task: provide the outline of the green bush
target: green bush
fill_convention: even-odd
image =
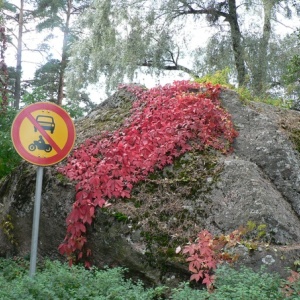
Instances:
[[[16,114],[16,110],[9,107],[8,108],[4,115],[0,115],[0,178],[1,178],[9,174],[13,168],[14,168],[20,163],[21,159],[15,150],[13,144],[11,140],[11,126],[14,118]]]
[[[253,270],[243,267],[238,271],[231,268],[222,266],[216,271],[217,278],[215,286],[216,286],[216,293],[212,294],[209,299],[216,299],[220,300],[225,299],[240,300],[244,299],[251,300],[258,300],[256,299],[264,300],[268,300],[283,299],[282,293],[280,289],[281,281],[279,276],[277,275],[266,273],[262,270],[259,272],[254,272]]]
[[[209,300],[262,300],[293,299],[300,299],[300,295],[298,298],[286,298],[281,289],[283,282],[277,275],[266,273],[262,270],[259,272],[254,272],[253,270],[243,267],[238,271],[226,266],[222,266],[216,270],[216,275],[215,290],[213,293],[209,293],[205,290],[201,290],[197,291],[192,289],[186,284],[182,288],[174,290],[172,298],[174,300],[182,300],[186,299],[193,300],[200,300],[204,299]]]
[[[230,74],[230,69],[227,67],[222,70],[219,70],[214,73],[210,74],[208,74],[200,78],[196,78],[195,81],[199,83],[208,83],[215,84],[213,85],[219,84],[226,87],[230,88],[234,88],[234,86],[230,84],[229,80]]]
[[[162,288],[150,289],[145,289],[141,282],[134,283],[130,280],[124,280],[124,274],[125,270],[121,268],[108,269],[104,270],[87,270],[82,267],[76,266],[71,267],[57,262],[46,261],[44,266],[36,274],[34,278],[30,278],[27,274],[29,272],[23,273],[27,266],[20,266],[19,262],[0,260],[0,299],[8,299],[12,300],[17,299],[51,300],[57,299],[88,300],[93,299],[102,300],[142,300],[159,299],[162,292]]]
[[[26,260],[22,258],[16,257],[13,259],[6,259],[0,258],[0,277],[9,282],[17,278],[23,277],[24,275],[28,273],[29,267],[29,261]]]
[[[95,268],[88,270],[79,266],[70,266],[56,262],[46,261],[43,265],[38,267],[36,275],[32,278],[28,277],[29,267],[29,262],[23,259],[16,258],[10,260],[0,259],[0,300],[16,300],[20,299],[29,300],[55,300],[59,299],[68,300],[94,300],[157,300],[162,299],[185,300],[273,300],[281,300],[286,299],[293,300],[300,299],[300,287],[299,274],[297,274],[296,280],[283,280],[278,275],[266,273],[263,269],[259,272],[243,267],[238,271],[228,266],[222,266],[216,270],[216,279],[214,292],[210,293],[205,289],[198,290],[191,288],[189,283],[183,283],[177,288],[169,289],[163,286],[145,289],[141,282],[134,282],[124,278],[125,269],[121,268],[117,268],[100,270]]]
[[[214,73],[208,74],[200,78],[196,78],[195,81],[199,83],[206,83],[219,84],[224,87],[234,90],[238,93],[242,102],[246,104],[250,101],[260,102],[279,107],[284,108],[291,108],[293,104],[293,101],[289,99],[284,100],[284,99],[265,94],[258,97],[253,95],[251,91],[247,87],[243,86],[237,88],[231,84],[230,84],[229,80],[230,76],[230,69],[227,67],[222,70],[219,70]]]

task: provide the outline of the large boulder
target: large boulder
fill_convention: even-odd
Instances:
[[[236,93],[230,90],[224,89],[221,94],[222,105],[230,112],[239,134],[234,143],[234,150],[230,155],[224,156],[214,151],[190,152],[175,160],[174,164],[150,175],[148,180],[139,184],[133,189],[131,198],[125,201],[118,199],[113,201],[111,209],[99,210],[93,223],[88,229],[88,243],[93,252],[92,263],[100,267],[105,265],[127,267],[132,275],[149,282],[169,282],[188,279],[189,273],[182,257],[175,253],[175,248],[186,243],[202,229],[206,228],[214,234],[228,233],[249,222],[266,225],[266,235],[257,250],[250,251],[242,244],[234,250],[240,254],[240,262],[257,269],[264,263],[269,270],[283,273],[286,266],[291,267],[299,255],[300,233],[300,159],[295,134],[300,128],[300,112],[283,110],[260,103],[243,104]],[[28,256],[30,252],[31,235],[35,189],[35,177],[36,167],[23,162],[12,174],[0,182],[0,256],[20,255]],[[65,219],[71,209],[75,196],[75,184],[57,172],[55,167],[47,167],[44,171],[38,253],[39,257],[48,257],[62,260],[57,248],[64,238],[66,231]],[[100,105],[85,118],[76,122],[77,136],[77,144],[83,142],[85,138],[96,135],[103,130],[115,130],[128,115],[134,97],[126,92],[121,91]]]

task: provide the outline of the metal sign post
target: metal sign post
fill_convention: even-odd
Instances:
[[[11,129],[11,135],[12,141],[16,150],[21,157],[27,161],[38,166],[36,178],[36,185],[32,232],[30,263],[30,277],[34,277],[36,270],[38,239],[41,201],[43,174],[43,167],[53,165],[64,159],[69,153],[73,147],[76,135],[74,125],[72,120],[68,113],[58,105],[48,102],[37,102],[26,107],[16,116]]]
[[[44,167],[37,167],[36,184],[35,198],[34,207],[33,221],[32,230],[31,250],[30,261],[30,277],[34,276],[36,271],[37,251],[38,243],[39,223],[40,217],[41,197],[42,191],[43,171]]]

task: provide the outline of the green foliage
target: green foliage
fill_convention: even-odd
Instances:
[[[95,269],[87,270],[82,267],[76,266],[71,267],[57,262],[46,261],[44,265],[36,274],[33,280],[27,274],[27,264],[22,260],[8,260],[0,259],[0,282],[1,286],[0,295],[0,299],[24,299],[28,300],[32,299],[37,300],[68,299],[77,300],[90,299],[105,300],[109,299],[122,300],[143,300],[160,299],[160,294],[165,290],[161,288],[151,289],[145,289],[141,282],[134,283],[130,280],[124,279],[125,269],[119,268],[100,270]]]
[[[8,107],[6,112],[0,115],[0,150],[0,178],[1,178],[9,174],[12,170],[14,168],[22,161],[20,157],[15,150],[12,143],[10,133],[13,120],[16,114],[16,111],[10,107]]]
[[[259,97],[253,95],[251,91],[247,88],[245,87],[242,87],[234,89],[239,95],[242,102],[246,104],[250,102],[250,101],[259,102],[282,108],[291,108],[293,104],[293,100],[285,100],[282,98],[277,98],[266,94]]]
[[[201,299],[212,300],[245,300],[243,299],[252,300],[267,300],[286,299],[281,289],[282,282],[278,275],[270,274],[266,273],[262,270],[258,272],[255,272],[249,268],[243,267],[238,271],[225,265],[220,267],[216,271],[215,289],[213,293],[209,293],[203,290],[196,291],[189,287],[187,284],[178,289],[176,289],[172,297],[173,300],[182,300],[186,299],[195,300]],[[292,298],[296,300],[300,298]]]
[[[89,95],[85,93],[80,93],[81,94],[78,94],[76,100],[74,97],[72,100],[68,99],[65,104],[61,106],[69,113],[72,118],[79,118],[85,115],[90,111],[97,105],[89,99]]]
[[[207,300],[210,295],[208,291],[206,290],[196,290],[191,288],[188,283],[183,283],[177,288],[173,289],[173,293],[172,294],[171,299],[176,300],[188,300],[186,299],[193,300]]]
[[[263,268],[257,272],[245,267],[236,270],[226,265],[220,266],[216,271],[216,280],[214,284],[214,289],[209,292],[205,289],[194,289],[187,283],[183,283],[173,289],[162,286],[146,289],[140,281],[136,282],[124,278],[126,270],[122,268],[116,268],[100,270],[95,268],[88,270],[80,266],[74,266],[70,267],[57,261],[52,262],[48,260],[38,266],[37,273],[33,279],[28,276],[29,261],[15,256],[12,260],[0,258],[0,299],[16,300],[20,299],[33,300],[69,300],[136,300],[156,300],[163,299],[186,300],[268,300],[299,299],[300,286],[299,273],[292,271],[290,276],[286,280],[281,278],[276,274],[266,273]]]
[[[30,91],[25,91],[22,97],[22,102],[27,105],[34,103],[43,101],[47,101],[57,103],[59,82],[60,65],[60,61],[56,59],[51,59],[35,71],[34,80],[30,84]],[[89,95],[83,92],[77,94],[75,98],[69,99],[62,106],[70,115],[73,118],[77,118],[81,117],[89,111],[95,107],[95,103],[94,103],[89,99]]]
[[[257,102],[261,102],[264,103],[278,107],[284,108],[288,108],[288,109],[292,107],[293,103],[293,101],[291,100],[285,100],[281,98],[276,98],[271,96],[265,95],[262,97],[253,97],[253,101]]]
[[[256,222],[249,220],[247,224],[243,230],[244,230],[243,235],[243,240],[241,240],[241,244],[242,244],[248,248],[248,250],[255,250],[257,249],[259,244],[263,241],[265,242],[269,242],[270,241],[270,237],[267,233],[267,225],[265,224],[256,224]]]
[[[300,58],[299,51],[297,51],[297,54],[293,55],[290,59],[286,66],[285,71],[283,75],[283,81],[286,86],[287,94],[294,99],[294,103],[292,107],[293,108],[299,110],[300,105],[299,102],[300,88],[299,84],[300,76]],[[297,41],[297,50],[299,49],[300,41],[300,29],[298,29],[298,32],[295,32],[294,35],[296,37]]]
[[[215,84],[213,85],[219,84],[225,87],[232,88],[234,88],[234,86],[229,83],[230,68],[227,67],[221,70],[217,70],[215,73],[211,73],[204,76],[200,78],[195,79],[196,82],[201,83],[208,83]]]
[[[67,101],[66,104],[62,105],[62,108],[66,110],[72,118],[78,118],[83,116],[94,107],[95,107],[95,103],[94,103],[87,98],[88,96],[84,94],[85,95],[81,95],[82,99],[77,99],[73,101]],[[46,90],[42,87],[34,87],[31,92],[26,91],[23,96],[22,98],[22,102],[26,105],[33,104],[33,103],[49,101],[50,102],[56,103],[57,98],[53,98],[50,94],[50,90]],[[86,104],[84,106],[80,106],[80,103]]]
[[[26,91],[23,96],[22,99],[22,103],[24,103],[26,105],[32,104],[37,102],[46,101],[48,100],[47,91],[46,91],[41,87],[35,87],[37,88],[33,88],[31,92]]]
[[[10,2],[1,0],[1,8],[4,8],[2,9],[10,11],[12,12],[16,12],[16,6],[11,3]]]
[[[282,98],[274,97],[270,95],[266,94],[259,96],[254,96],[250,89],[246,87],[242,86],[237,88],[230,84],[229,81],[230,70],[228,67],[222,70],[218,70],[214,73],[211,73],[204,76],[195,80],[196,82],[203,83],[211,82],[213,84],[219,84],[227,88],[235,90],[239,95],[242,102],[246,104],[250,102],[248,101],[260,102],[279,107],[286,108],[291,108],[293,104],[293,100],[285,100]]]
[[[263,269],[258,272],[255,272],[249,268],[243,267],[238,271],[232,268],[225,266],[221,266],[216,272],[217,279],[215,283],[216,292],[209,297],[209,299],[214,299],[218,300],[227,299],[237,300],[239,299],[256,300],[283,299],[283,295],[280,289],[281,282],[278,275],[270,274],[264,272]]]
[[[31,83],[31,87],[32,93],[27,92],[27,94],[31,95],[33,99],[32,103],[39,101],[50,101],[55,102],[57,98],[58,94],[59,79],[60,65],[60,61],[56,59],[51,59],[35,71],[34,79]],[[26,102],[25,97],[27,95],[23,96],[23,101]]]
[[[252,1],[247,1],[241,6],[232,1],[181,1],[179,6],[175,0],[149,1],[145,6],[143,1],[133,1],[103,0],[94,2],[79,19],[78,28],[82,34],[71,47],[72,57],[69,66],[69,90],[75,93],[74,89],[83,88],[89,83],[97,83],[103,74],[109,88],[113,88],[125,78],[136,82],[135,71],[141,72],[148,68],[148,72],[159,74],[166,70],[184,71],[191,75],[200,75],[220,69],[226,66],[230,66],[232,75],[239,84],[244,84],[247,71],[250,79],[248,86],[260,93],[277,86],[284,88],[282,76],[288,60],[299,51],[295,46],[293,35],[277,36],[273,26],[266,26],[271,15],[283,12],[278,5],[278,1],[264,1],[258,5]],[[193,27],[197,30],[202,27],[205,21],[217,30],[212,30],[208,40],[204,46],[202,38],[193,39]],[[181,58],[188,58],[192,69],[178,64]],[[221,23],[235,22],[236,26],[216,26]],[[239,24],[250,24],[244,28],[239,28]],[[203,8],[200,14],[197,8],[197,4]],[[258,9],[263,10],[265,14],[257,14]],[[260,19],[264,15],[266,19]]]
[[[28,273],[27,269],[29,269],[29,262],[24,259],[19,257],[16,257],[12,259],[8,259],[0,258],[0,281],[6,280],[4,281],[10,282],[16,279],[20,279],[21,278]]]
[[[294,55],[287,66],[287,72],[284,78],[286,82],[288,84],[297,82],[300,78],[300,55]]]
[[[126,222],[128,220],[128,216],[127,216],[124,214],[120,212],[114,212],[114,214],[113,214],[116,220],[120,222]]]

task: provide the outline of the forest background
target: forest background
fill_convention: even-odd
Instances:
[[[17,111],[25,105],[40,101],[50,101],[65,107],[74,119],[82,116],[116,89],[120,83],[133,82],[149,85],[179,78],[189,79],[202,77],[219,72],[232,87],[242,89],[248,96],[262,99],[266,102],[297,110],[300,90],[299,80],[300,76],[300,2],[295,0],[227,0],[223,1],[213,0],[147,0],[143,1],[127,0],[1,0],[1,33],[0,94],[1,114],[5,116],[0,118],[0,176],[6,175],[19,160],[11,145],[10,136],[10,126]]]

